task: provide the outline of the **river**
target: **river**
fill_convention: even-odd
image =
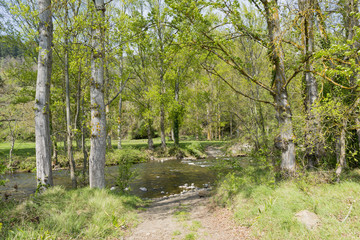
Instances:
[[[201,160],[172,160],[161,162],[152,161],[150,162],[136,164],[131,168],[136,172],[136,176],[131,182],[129,188],[129,192],[143,198],[155,198],[180,193],[183,189],[179,187],[186,184],[193,185],[200,188],[206,185],[212,185],[216,178],[215,170],[211,167],[214,163],[215,159],[203,159]],[[34,193],[36,189],[36,173],[16,173],[3,176],[9,180],[6,185],[0,187],[0,191],[1,195],[10,195],[9,198],[22,199]],[[62,185],[67,188],[71,188],[71,183],[68,170],[58,170],[53,172],[54,185]],[[113,187],[118,171],[118,166],[108,166],[105,171],[107,187]]]

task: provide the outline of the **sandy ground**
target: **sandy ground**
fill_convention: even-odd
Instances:
[[[233,219],[233,214],[227,209],[218,207],[212,204],[208,196],[204,197],[200,197],[198,192],[190,192],[183,195],[172,198],[155,201],[147,208],[139,213],[141,222],[138,226],[127,233],[125,239],[130,240],[160,240],[183,239],[228,240],[249,239],[249,232],[246,227],[242,227],[235,223]]]

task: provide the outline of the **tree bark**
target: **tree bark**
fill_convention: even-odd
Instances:
[[[96,15],[93,25],[92,34],[92,48],[91,71],[91,84],[90,88],[91,108],[91,145],[89,163],[89,180],[91,188],[105,188],[105,176],[104,172],[105,164],[106,142],[106,119],[104,99],[104,57],[105,53],[104,48],[104,33],[105,7],[104,0],[94,0]]]
[[[317,82],[312,72],[313,68],[310,61],[310,57],[313,53],[314,49],[314,36],[313,32],[314,26],[314,4],[312,0],[299,0],[298,2],[302,17],[302,43],[304,47],[303,54],[306,59],[303,79],[305,86],[305,103],[306,119],[305,140],[306,152],[305,156],[308,162],[308,167],[313,167],[318,164],[319,158],[321,157],[323,145],[321,140],[322,138],[319,115],[317,113],[316,104],[318,99],[318,95]]]
[[[76,126],[76,130],[81,129],[80,117],[81,101],[81,80],[82,70],[81,65],[81,61],[80,59],[78,74],[77,86],[76,101],[76,112],[74,122],[74,126]],[[82,143],[81,136],[77,131],[75,135],[76,140],[77,150],[83,149],[82,148]]]
[[[11,121],[8,121],[9,127],[11,138],[11,147],[9,153],[9,160],[8,167],[11,172],[12,172],[12,151],[13,153],[16,137],[16,131],[17,119],[15,119],[14,128],[11,127]]]
[[[346,130],[345,132],[346,126],[346,122],[342,127],[339,138],[337,144],[338,144],[337,148],[339,151],[337,162],[336,177],[337,175],[337,182],[340,182],[340,176],[342,172],[342,171],[346,166],[346,138],[345,140],[346,134]]]
[[[148,149],[150,150],[154,150],[154,148],[152,136],[151,126],[152,124],[151,120],[148,120],[147,132],[148,138]]]
[[[118,114],[118,130],[117,128],[118,132],[118,149],[122,149],[121,140],[122,140],[121,137],[121,129],[122,123],[121,125],[122,117],[122,97],[121,93],[119,97]]]
[[[179,81],[180,80],[176,79],[175,84],[175,104],[177,105],[175,109],[174,117],[173,121],[173,138],[175,146],[179,147],[179,135],[180,121],[179,123],[180,118],[179,105],[180,107],[179,98],[179,92],[180,90],[179,85]]]
[[[58,151],[57,140],[57,136],[56,133],[53,137],[52,143],[53,145],[52,151],[53,153],[52,157],[54,164],[54,165],[58,165]]]
[[[50,84],[51,82],[52,58],[52,49],[53,27],[52,23],[51,0],[38,0],[39,10],[39,45],[38,68],[35,103],[35,127],[36,149],[36,159],[37,181],[38,190],[43,190],[53,185],[51,162],[51,145],[49,115]]]
[[[77,187],[77,183],[75,173],[75,164],[73,156],[72,147],[72,141],[71,120],[70,98],[70,86],[69,71],[69,59],[68,55],[69,49],[69,44],[67,28],[68,15],[68,11],[66,3],[65,5],[65,47],[64,66],[64,70],[66,94],[66,114],[67,136],[67,154],[70,167],[70,175],[72,183],[72,187],[75,188]]]
[[[88,154],[86,146],[85,130],[86,128],[85,118],[84,103],[84,96],[82,99],[82,115],[81,132],[81,137],[82,145],[81,143],[83,155],[83,174],[85,180],[85,177],[88,172],[87,164],[88,158]]]
[[[262,1],[264,5],[270,44],[270,50],[269,55],[273,64],[273,82],[272,87],[274,91],[273,95],[275,103],[276,116],[279,126],[279,133],[275,140],[275,145],[281,152],[281,170],[291,173],[294,172],[296,168],[295,155],[295,145],[293,140],[294,138],[292,122],[292,115],[290,105],[288,100],[287,85],[284,63],[284,56],[281,44],[280,22],[277,1],[273,0],[271,1]]]

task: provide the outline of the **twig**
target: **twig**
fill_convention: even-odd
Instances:
[[[344,223],[347,219],[349,216],[351,212],[353,207],[353,203],[352,203],[348,212],[348,213],[344,219],[341,223]]]

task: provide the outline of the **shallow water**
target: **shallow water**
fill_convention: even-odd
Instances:
[[[187,183],[190,186],[193,182],[196,187],[202,188],[204,184],[211,184],[215,181],[216,175],[213,169],[209,167],[217,160],[203,160],[172,160],[161,162],[151,162],[135,164],[132,169],[136,171],[136,178],[131,181],[129,188],[129,192],[143,198],[154,198],[172,194],[180,193],[183,189],[178,187]],[[36,188],[36,173],[16,173],[3,176],[9,180],[5,187],[1,185],[0,190],[1,195],[7,193],[11,194],[10,198],[21,199],[35,192]],[[71,188],[71,183],[68,170],[53,171],[54,185],[62,185],[67,188]],[[113,187],[117,175],[118,167],[116,166],[110,166],[105,169],[107,187]],[[13,187],[17,185],[17,190]]]

